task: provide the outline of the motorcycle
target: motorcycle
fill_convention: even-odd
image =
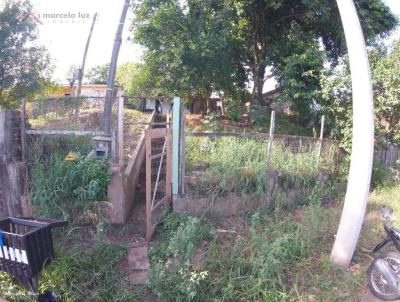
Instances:
[[[372,294],[378,298],[385,301],[395,301],[400,299],[400,230],[390,225],[386,224],[384,226],[387,237],[377,244],[373,249],[367,252],[376,253],[391,241],[398,251],[385,252],[376,257],[369,267],[367,272],[368,276],[368,286]]]

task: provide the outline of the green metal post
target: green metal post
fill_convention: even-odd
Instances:
[[[172,195],[174,196],[178,195],[179,185],[179,145],[180,123],[180,111],[181,101],[179,97],[174,97],[173,104],[173,108],[172,131]]]

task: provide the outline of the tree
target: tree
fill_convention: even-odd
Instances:
[[[330,60],[334,63],[346,51],[343,32],[338,9],[335,1],[325,0],[273,0],[225,0],[226,5],[236,8],[236,33],[244,44],[245,51],[244,56],[244,63],[250,68],[254,84],[253,97],[256,102],[261,100],[264,83],[265,71],[267,66],[275,66],[280,60],[279,54],[283,45],[290,43],[293,29],[299,30],[308,33],[310,39],[322,42]],[[359,13],[362,17],[362,25],[366,36],[371,44],[377,35],[384,36],[396,26],[396,19],[390,12],[389,8],[379,0],[358,0]]]
[[[123,86],[126,95],[131,95],[141,96],[152,95],[156,95],[161,92],[156,90],[159,85],[155,84],[155,86],[153,81],[146,65],[137,63],[130,62],[120,65],[117,70],[116,78],[117,84]]]
[[[143,0],[136,11],[135,30],[135,40],[146,47],[145,60],[149,72],[154,75],[154,82],[159,84],[163,89],[174,93],[178,92],[188,98],[199,96],[208,102],[212,91],[223,91],[227,94],[234,94],[236,90],[245,88],[246,73],[240,62],[239,50],[240,44],[232,33],[232,17],[228,17],[234,10],[228,10],[216,1],[209,0],[205,1],[195,0],[188,1],[184,6],[180,6],[180,1],[161,1]]]
[[[85,76],[91,84],[106,84],[109,70],[110,63],[105,63],[107,64],[97,65],[93,67],[88,70]]]
[[[370,49],[369,54],[369,59],[371,66],[375,106],[376,134],[378,137],[378,141],[384,140],[392,143],[400,143],[400,79],[398,75],[400,74],[400,40],[395,42],[389,48],[381,47],[375,47]],[[328,68],[324,70],[321,82],[322,83],[321,98],[322,110],[327,117],[327,123],[330,129],[332,137],[340,141],[345,150],[350,151],[351,143],[352,112],[351,103],[352,89],[348,62],[348,58],[344,57],[339,63],[337,67],[333,69]]]
[[[373,51],[370,55],[373,71],[373,81],[375,101],[375,111],[378,123],[381,127],[378,128],[383,136],[389,141],[399,143],[400,141],[400,40],[393,44],[393,45],[387,52],[382,55],[380,51]]]
[[[37,45],[37,41],[38,35],[35,20],[26,13],[31,12],[31,4],[27,1],[16,1],[6,0],[0,14],[0,96],[0,107],[13,107],[17,105],[17,100],[30,94],[40,90],[43,84],[48,82],[49,76],[52,69],[47,51],[42,47]]]

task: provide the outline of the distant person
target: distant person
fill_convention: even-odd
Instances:
[[[159,94],[156,99],[155,102],[155,107],[156,113],[161,114],[162,114],[163,104],[163,99],[161,94]]]

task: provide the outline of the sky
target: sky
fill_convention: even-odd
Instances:
[[[98,19],[94,29],[88,54],[85,69],[87,70],[91,67],[109,62],[111,58],[112,48],[115,35],[124,1],[120,0],[31,0],[33,7],[33,12],[37,14],[42,24],[39,24],[40,39],[40,43],[47,47],[54,61],[55,66],[54,79],[61,83],[66,82],[66,75],[69,68],[72,64],[80,65],[82,60],[84,49],[94,13],[98,12]],[[140,46],[128,40],[132,33],[128,30],[134,13],[129,9],[123,35],[123,41],[120,50],[118,64],[129,62],[140,62],[143,52]],[[400,18],[400,0],[383,0],[399,18]],[[265,89],[270,90],[274,83],[267,83]],[[55,14],[67,14],[67,18],[61,18]],[[398,30],[396,36],[400,36],[400,30]]]
[[[86,42],[92,21],[93,16],[97,11],[98,17],[93,32],[86,62],[85,70],[100,64],[109,63],[111,58],[113,44],[121,12],[124,2],[123,0],[48,0],[31,0],[33,7],[33,12],[39,15],[42,24],[38,25],[40,34],[39,43],[47,47],[55,65],[54,78],[57,81],[62,83],[66,81],[66,75],[69,68],[72,64],[81,65],[83,55]],[[120,50],[118,64],[125,63],[131,61],[136,62],[140,62],[142,54],[140,46],[134,44],[127,39],[131,34],[128,30],[132,20],[133,12],[129,9],[123,33],[123,41]],[[61,18],[54,14],[67,14],[68,18]]]

